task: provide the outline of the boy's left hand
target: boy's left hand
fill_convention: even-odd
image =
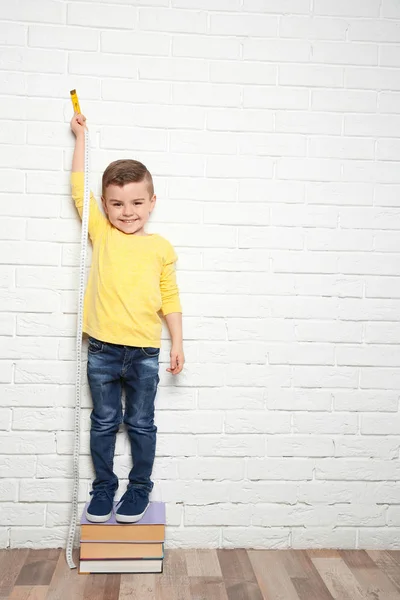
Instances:
[[[165,369],[174,375],[178,374],[182,371],[185,360],[182,346],[176,346],[172,345],[170,353],[170,368]]]

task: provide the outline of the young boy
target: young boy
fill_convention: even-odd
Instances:
[[[126,424],[130,440],[133,463],[129,476],[129,484],[116,509],[116,520],[125,524],[139,521],[147,509],[153,484],[150,478],[154,461],[157,429],[154,423],[154,403],[159,379],[158,375],[161,332],[160,310],[164,314],[171,337],[170,367],[166,370],[175,375],[181,372],[184,363],[181,308],[174,267],[177,257],[170,243],[159,235],[145,233],[145,226],[156,203],[151,175],[142,163],[132,160],[119,160],[110,164],[104,172],[102,180],[102,203],[106,217],[100,210],[92,193],[90,203],[89,234],[93,248],[92,263],[85,297],[84,312],[84,330],[88,335],[88,378],[93,404],[91,416],[90,449],[96,476],[91,491],[92,498],[86,513],[88,521],[99,523],[107,521],[112,515],[114,495],[118,487],[118,479],[113,470],[113,464],[116,436],[122,420]],[[81,217],[83,209],[84,131],[86,127],[84,115],[75,114],[71,121],[71,128],[76,137],[71,176],[72,196]],[[121,393],[124,386],[126,396],[125,411],[122,415]]]

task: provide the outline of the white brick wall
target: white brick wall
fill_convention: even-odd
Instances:
[[[0,547],[47,547],[65,545],[71,500],[74,387],[74,343],[80,224],[70,199],[68,180],[73,144],[69,90],[76,87],[91,130],[92,186],[98,194],[101,173],[112,159],[131,156],[145,162],[154,175],[159,201],[150,228],[168,237],[179,252],[179,282],[183,301],[186,371],[176,380],[165,372],[170,344],[164,328],[157,416],[159,432],[153,498],[168,502],[168,546],[400,548],[399,478],[400,296],[400,4],[393,0],[38,0],[0,3],[0,336]],[[86,383],[83,390],[80,507],[88,496],[92,475],[89,447],[90,398]],[[130,460],[126,435],[118,435],[115,465],[124,486]]]

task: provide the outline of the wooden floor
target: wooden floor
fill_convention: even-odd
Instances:
[[[168,550],[164,562],[164,573],[160,575],[80,575],[76,570],[70,570],[66,564],[64,550],[34,550],[0,550],[0,600],[201,600],[400,600],[400,551],[345,551],[323,550],[309,551],[281,550]]]

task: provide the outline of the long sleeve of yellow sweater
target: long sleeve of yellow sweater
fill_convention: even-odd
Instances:
[[[164,238],[156,234],[138,236],[126,234],[111,225],[100,209],[92,193],[91,195],[89,227],[89,234],[93,247],[92,262],[85,296],[84,313],[84,331],[91,336],[103,341],[117,344],[144,347],[161,347],[161,322],[160,313],[165,315],[174,312],[182,312],[175,271],[176,254],[171,244]],[[71,176],[72,197],[81,217],[83,209],[83,172],[74,172]]]

